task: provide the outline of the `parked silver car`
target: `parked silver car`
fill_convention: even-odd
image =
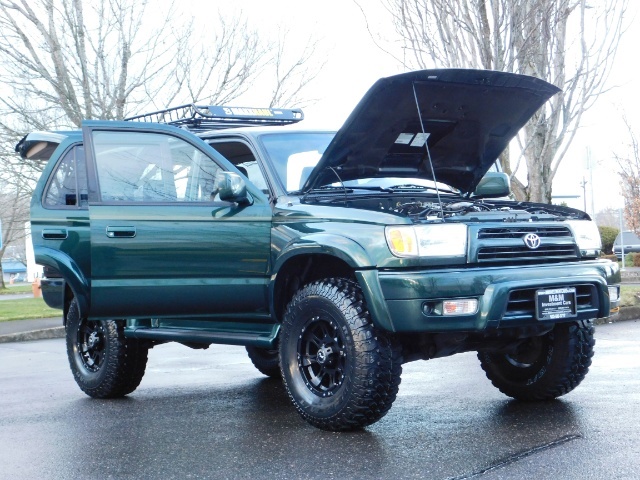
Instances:
[[[619,233],[614,242],[613,249],[614,254],[621,260],[622,258],[622,249],[624,249],[624,255],[627,255],[629,253],[640,253],[640,238],[632,231],[625,231]]]

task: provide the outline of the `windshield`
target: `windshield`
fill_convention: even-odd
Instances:
[[[458,193],[458,190],[454,189],[448,185],[426,179],[417,178],[393,177],[385,177],[383,178],[366,178],[347,181],[343,183],[344,186],[352,188],[367,188],[385,190],[436,190],[436,188],[444,192],[453,192]],[[333,186],[341,186],[341,183],[334,183]]]
[[[269,156],[281,183],[288,193],[299,191],[303,186],[334,136],[336,132],[288,132],[286,133],[270,133],[261,135],[260,139]],[[436,183],[430,180],[418,178],[392,177],[382,177],[380,178],[365,178],[346,181],[342,184],[336,177],[335,182],[328,185],[339,187],[344,186],[349,188],[407,190],[432,189],[436,188]],[[438,181],[437,187],[443,192],[458,192],[458,190]],[[497,167],[494,163],[489,171],[497,171]],[[315,185],[316,189],[325,185]]]
[[[305,182],[334,136],[334,132],[299,132],[294,133],[285,133],[265,134],[260,137],[282,184],[288,192],[298,191]]]

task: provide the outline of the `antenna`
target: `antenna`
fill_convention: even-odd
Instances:
[[[343,189],[345,198],[345,206],[348,202],[348,200],[347,189],[338,173],[337,172],[332,166],[328,167],[336,176],[338,179]]]
[[[337,178],[343,189],[344,194],[345,198],[345,205],[348,201],[348,194],[349,190],[344,184],[344,183],[338,173],[334,167],[328,166],[329,167],[325,167],[333,172]],[[301,200],[303,203],[314,188],[315,182],[314,182],[309,189],[309,190],[302,198]]]
[[[428,138],[430,134],[426,132],[421,114],[414,81],[412,84],[413,92],[417,111],[422,131],[422,133],[425,137],[425,147],[433,179],[435,186],[437,196],[440,209],[441,218],[444,223],[444,212],[437,180],[436,178],[428,143]]]

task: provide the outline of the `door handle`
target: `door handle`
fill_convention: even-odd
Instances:
[[[57,239],[62,240],[67,238],[68,234],[66,229],[43,229],[42,234],[42,238],[45,239]]]
[[[132,226],[106,226],[106,236],[110,238],[132,238],[136,236],[136,228]]]

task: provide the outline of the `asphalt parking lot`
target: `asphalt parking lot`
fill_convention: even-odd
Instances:
[[[162,345],[152,349],[147,372],[139,389],[123,400],[91,400],[78,389],[70,375],[63,339],[0,344],[0,461],[2,478],[96,479],[101,478],[258,478],[309,479],[345,478],[496,479],[532,478],[567,479],[637,478],[640,467],[640,389],[639,320],[597,326],[595,360],[583,384],[560,400],[533,404],[514,402],[503,396],[485,379],[473,353],[405,365],[399,396],[388,415],[371,427],[356,433],[327,433],[309,426],[294,412],[279,381],[266,379],[252,367],[242,347],[216,346],[200,352],[175,344]]]

